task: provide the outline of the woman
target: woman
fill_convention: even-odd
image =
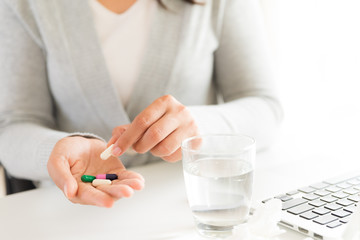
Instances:
[[[185,138],[204,133],[220,133],[240,132],[256,137],[259,149],[267,147],[272,140],[281,117],[281,110],[275,95],[268,68],[259,10],[255,0],[208,0],[201,4],[178,0],[126,0],[54,1],[42,0],[1,0],[0,5],[0,103],[0,159],[12,176],[41,181],[51,178],[71,202],[110,207],[115,200],[133,195],[133,190],[140,190],[145,182],[141,176],[124,168],[154,161],[160,158],[173,162],[181,159],[180,144]],[[114,184],[95,188],[80,181],[81,174],[117,173],[120,177]],[[112,157],[104,162],[98,156],[107,147],[103,139],[110,139],[108,145],[115,143]],[[127,154],[131,146],[138,154]]]

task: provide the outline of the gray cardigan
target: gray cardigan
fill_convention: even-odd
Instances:
[[[194,5],[178,0],[163,1],[169,7],[168,11],[158,5],[152,24],[146,52],[142,65],[142,69],[134,91],[126,108],[122,104],[109,76],[97,37],[88,1],[58,0],[0,0],[0,161],[13,176],[35,180],[44,180],[49,178],[46,168],[48,158],[55,143],[60,139],[76,132],[84,134],[90,133],[108,140],[115,126],[128,123],[155,99],[166,94],[171,94],[190,109],[202,133],[226,132],[240,132],[256,137],[258,148],[264,148],[272,141],[281,117],[281,109],[275,96],[267,59],[262,25],[258,3],[254,0],[207,0],[204,6]],[[141,164],[157,159],[148,154],[121,157],[126,166]]]

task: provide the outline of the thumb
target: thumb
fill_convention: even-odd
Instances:
[[[57,157],[53,158],[50,158],[48,164],[48,171],[50,176],[53,180],[56,185],[63,191],[66,197],[70,199],[76,196],[78,185],[76,180],[72,174],[70,170],[70,166],[67,160],[62,157]]]
[[[68,199],[71,199],[75,197],[77,192],[78,186],[77,182],[76,181],[72,175],[71,178],[67,179],[67,182],[66,180],[63,187],[63,191],[65,195]]]

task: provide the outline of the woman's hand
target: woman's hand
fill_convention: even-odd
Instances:
[[[111,157],[105,162],[100,159],[100,154],[106,148],[106,144],[102,141],[97,139],[90,139],[82,137],[66,137],[57,142],[52,152],[47,165],[49,174],[55,183],[64,193],[71,202],[76,203],[106,207],[111,207],[115,201],[123,197],[130,197],[134,192],[134,190],[139,190],[143,188],[144,184],[144,179],[140,174],[126,170],[121,161],[116,157]],[[118,175],[118,180],[113,180],[111,185],[102,185],[95,188],[89,183],[85,183],[81,181],[81,176],[85,174],[88,175],[107,174],[105,173],[114,173]]]
[[[181,144],[184,139],[198,134],[198,129],[195,122],[187,108],[170,95],[166,95],[157,99],[137,116],[130,125],[124,125],[116,127],[113,132],[113,136],[109,141],[108,146],[114,144],[112,155],[119,156],[132,146],[135,151],[139,153],[143,153],[150,151],[154,156],[158,156],[167,161],[173,162],[181,159]]]

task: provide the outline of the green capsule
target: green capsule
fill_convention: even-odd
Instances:
[[[82,181],[85,182],[92,182],[96,177],[95,176],[87,175],[83,175],[81,178]]]

